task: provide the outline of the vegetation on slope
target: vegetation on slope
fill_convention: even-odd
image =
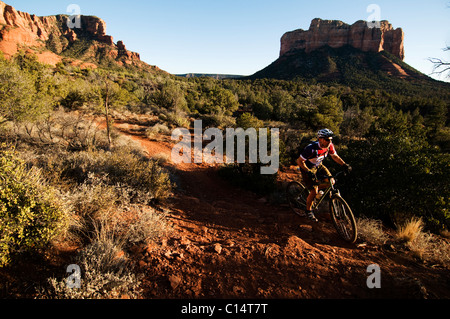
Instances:
[[[8,264],[15,255],[21,252],[17,247],[21,239],[28,238],[31,249],[37,249],[59,236],[71,235],[87,249],[83,252],[88,255],[98,244],[99,231],[120,248],[132,241],[146,241],[159,235],[158,231],[143,232],[139,238],[131,238],[127,229],[164,229],[164,218],[155,211],[148,212],[148,208],[169,196],[172,185],[169,174],[155,161],[148,159],[128,142],[121,140],[111,127],[109,139],[93,119],[104,118],[113,110],[158,116],[160,122],[148,129],[165,127],[165,132],[180,126],[189,127],[193,119],[202,119],[205,127],[228,127],[263,126],[281,128],[281,163],[285,166],[292,165],[300,150],[315,138],[318,128],[327,127],[337,132],[336,144],[339,152],[354,169],[352,174],[342,182],[342,190],[358,216],[376,218],[394,227],[413,217],[422,218],[426,229],[438,232],[449,228],[450,143],[449,112],[450,90],[447,86],[433,82],[413,82],[390,78],[373,80],[380,85],[364,87],[352,84],[362,81],[351,74],[346,77],[355,81],[323,84],[304,80],[244,79],[180,78],[157,72],[147,72],[134,69],[82,69],[62,62],[53,68],[38,63],[32,56],[21,53],[9,62],[0,57],[0,140],[5,143],[2,147],[2,161],[16,165],[25,177],[38,171],[42,179],[14,178],[13,169],[1,170],[1,207],[2,226],[12,205],[27,213],[16,219],[17,231],[13,234],[1,228],[2,264]],[[238,174],[237,179],[250,178],[252,182],[253,190],[266,193],[274,190],[275,179],[258,178],[252,169],[237,169],[225,173]],[[107,214],[110,207],[131,211],[130,225],[98,226],[116,219]],[[26,204],[11,200],[10,186],[22,190],[25,195],[19,199]],[[44,220],[32,217],[42,212],[50,216]],[[75,224],[63,223],[68,213]],[[150,224],[136,226],[137,219]],[[46,198],[50,188],[55,197]],[[125,276],[121,283],[131,285]],[[147,218],[136,218],[146,213]],[[24,233],[19,228],[31,230]]]

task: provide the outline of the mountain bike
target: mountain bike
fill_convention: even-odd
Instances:
[[[357,228],[355,218],[350,207],[340,194],[339,190],[335,186],[331,179],[337,181],[337,177],[346,172],[338,172],[335,176],[317,176],[315,185],[323,184],[327,180],[328,188],[319,191],[320,197],[317,196],[313,203],[312,209],[316,211],[328,195],[329,199],[329,209],[332,221],[339,235],[346,241],[353,244],[357,238]],[[309,191],[301,182],[293,181],[288,184],[286,191],[286,196],[289,204],[294,213],[302,217],[306,216],[306,203],[309,195]]]

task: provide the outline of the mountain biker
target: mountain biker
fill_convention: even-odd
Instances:
[[[307,217],[314,222],[318,221],[312,210],[312,204],[320,188],[323,189],[328,187],[329,180],[325,179],[323,184],[319,185],[315,185],[316,175],[323,176],[331,176],[330,171],[321,163],[329,154],[335,162],[344,167],[347,172],[351,172],[351,167],[338,156],[332,140],[334,133],[328,129],[321,129],[318,133],[318,141],[307,146],[302,152],[296,162],[298,164],[302,177],[303,182],[310,193],[307,199],[306,207]]]

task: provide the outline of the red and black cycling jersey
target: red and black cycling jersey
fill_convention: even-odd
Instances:
[[[319,146],[319,142],[315,142],[307,146],[302,152],[300,156],[305,162],[305,163],[308,168],[319,167],[322,163],[322,162],[328,154],[333,155],[337,155],[334,145],[331,142],[328,147],[323,149]]]

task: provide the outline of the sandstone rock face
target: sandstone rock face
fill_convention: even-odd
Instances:
[[[343,46],[348,45],[366,52],[379,52],[385,50],[390,53],[403,60],[404,58],[404,34],[401,28],[394,29],[388,21],[380,21],[380,27],[369,28],[366,21],[356,21],[353,25],[349,25],[341,21],[335,20],[330,20],[314,19],[311,23],[309,30],[306,31],[301,29],[289,32],[283,35],[281,42],[281,46],[280,57],[290,52],[301,49],[308,53],[327,45],[333,48],[339,48]]]
[[[106,23],[102,19],[92,16],[81,16],[81,29],[72,28],[67,27],[68,16],[64,15],[41,17],[18,11],[14,8],[0,1],[0,49],[7,58],[17,53],[21,47],[30,47],[41,48],[46,46],[47,41],[63,38],[68,44],[72,44],[82,36],[86,36],[90,39],[100,42],[108,47],[109,51],[114,52],[109,55],[121,59],[120,64],[137,64],[141,62],[139,54],[127,51],[122,41],[115,45],[112,36],[106,34]],[[58,59],[53,58],[45,62],[44,56],[49,56],[49,54],[41,55],[37,54],[38,58],[42,57],[42,62],[52,64]]]
[[[90,16],[81,16],[81,25],[90,35],[96,39],[101,42],[103,42],[109,45],[114,45],[112,36],[106,35],[106,23],[101,19],[96,17]]]
[[[118,56],[120,57],[124,56],[129,59],[132,60],[136,59],[140,61],[140,57],[139,53],[128,51],[125,46],[123,42],[124,41],[118,41],[117,44],[118,52]]]

